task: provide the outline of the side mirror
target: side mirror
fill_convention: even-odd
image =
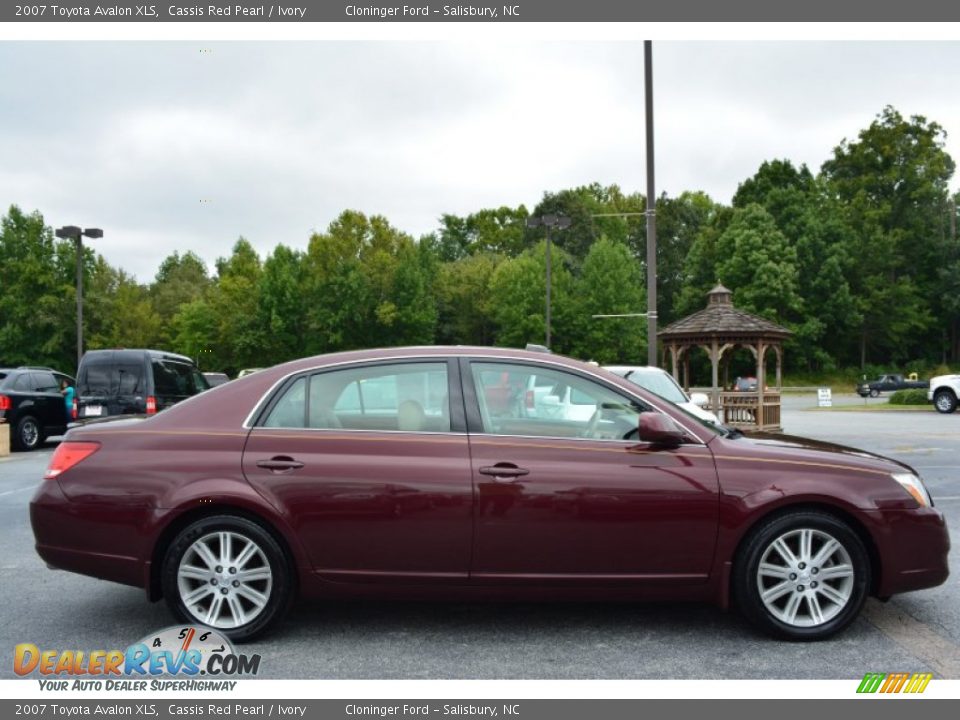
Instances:
[[[695,405],[702,408],[707,406],[710,401],[708,396],[704,393],[699,392],[695,392],[690,395],[690,401]]]
[[[682,444],[686,436],[684,432],[674,423],[672,419],[662,413],[650,411],[639,414],[638,427],[638,433],[640,441],[662,446],[675,447]]]

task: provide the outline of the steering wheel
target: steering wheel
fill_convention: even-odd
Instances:
[[[599,439],[598,433],[599,425],[604,416],[605,409],[598,407],[594,412],[584,430],[581,434],[582,438]],[[624,440],[630,440],[634,436],[639,440],[639,429],[634,422],[631,422],[632,418],[628,413],[619,414],[615,421],[615,425],[620,425],[619,420],[626,418],[628,427],[627,431],[620,437]],[[611,436],[612,439],[616,436]]]

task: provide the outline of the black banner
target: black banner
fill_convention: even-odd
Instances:
[[[669,2],[609,0],[523,0],[442,2],[414,0],[408,4],[375,0],[348,2],[324,0],[290,0],[281,4],[247,2],[191,2],[184,0],[173,2],[99,2],[87,0],[66,0],[61,3],[35,2],[4,4],[0,8],[0,21],[13,22],[406,22],[663,22],[689,21],[720,22],[783,21],[836,22],[939,22],[960,20],[960,3],[937,0],[917,0],[907,3],[890,0],[807,0],[801,3],[760,0],[673,0]]]
[[[441,720],[475,720],[487,718],[502,720],[632,720],[639,719],[736,717],[740,720],[755,718],[786,720],[803,720],[840,714],[845,718],[879,720],[901,720],[907,712],[912,720],[937,720],[956,714],[957,700],[911,700],[909,711],[897,700],[699,700],[314,700],[211,700],[195,699],[98,700],[57,700],[0,701],[0,717],[67,718],[92,716],[107,717],[117,716],[169,720],[205,718],[291,718],[310,720],[350,720],[379,719],[421,720],[426,717]]]

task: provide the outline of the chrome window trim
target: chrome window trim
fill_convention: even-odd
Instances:
[[[274,382],[255,404],[242,423],[241,428],[249,431],[255,429],[278,430],[310,430],[324,432],[353,433],[372,433],[427,434],[428,431],[407,431],[319,428],[266,428],[252,425],[252,421],[279,386],[294,376],[347,366],[363,365],[369,363],[387,363],[413,360],[429,362],[433,359],[466,358],[470,363],[474,360],[493,363],[514,361],[522,363],[550,365],[562,371],[590,376],[603,384],[609,384],[608,379],[587,369],[574,368],[551,359],[549,355],[534,358],[514,355],[498,355],[484,356],[468,351],[463,353],[450,352],[424,355],[420,354],[402,355],[356,359],[323,364],[291,371]],[[667,401],[652,393],[654,399],[649,399],[617,386],[617,391],[650,405],[659,412],[666,415],[684,430],[695,442],[688,444],[706,447],[707,443],[701,440],[699,435],[684,422],[675,418],[664,410],[658,403]],[[474,435],[488,437],[538,438],[556,440],[578,440],[592,442],[630,442],[624,440],[556,437],[532,435],[499,435],[491,433],[474,433],[435,432],[431,434]]]
[[[271,431],[278,430],[287,432],[292,431],[306,431],[336,434],[356,433],[367,434],[435,435],[446,436],[467,436],[467,432],[445,431],[386,430],[344,428],[326,428],[273,426],[269,427],[261,426],[254,426],[246,429],[253,430]]]

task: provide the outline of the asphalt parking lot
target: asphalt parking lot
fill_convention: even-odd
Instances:
[[[960,678],[960,551],[952,552],[950,580],[939,588],[898,596],[885,605],[872,600],[851,629],[831,641],[812,644],[781,643],[756,634],[737,615],[701,605],[570,604],[300,603],[277,634],[244,648],[262,655],[261,676],[276,678],[785,678],[861,678],[865,672],[932,672],[937,677]],[[119,649],[172,622],[164,604],[148,604],[142,591],[46,568],[35,553],[26,507],[53,449],[52,442],[44,450],[0,459],[0,588],[0,648],[10,659],[14,644],[30,641],[45,649]],[[937,505],[947,515],[954,547],[960,546],[960,413],[945,416],[930,412],[816,411],[814,395],[786,397],[783,413],[784,431],[846,444],[889,455],[914,466],[925,479]],[[11,662],[0,663],[0,677],[14,677]],[[838,404],[864,403],[858,397],[840,398]]]

